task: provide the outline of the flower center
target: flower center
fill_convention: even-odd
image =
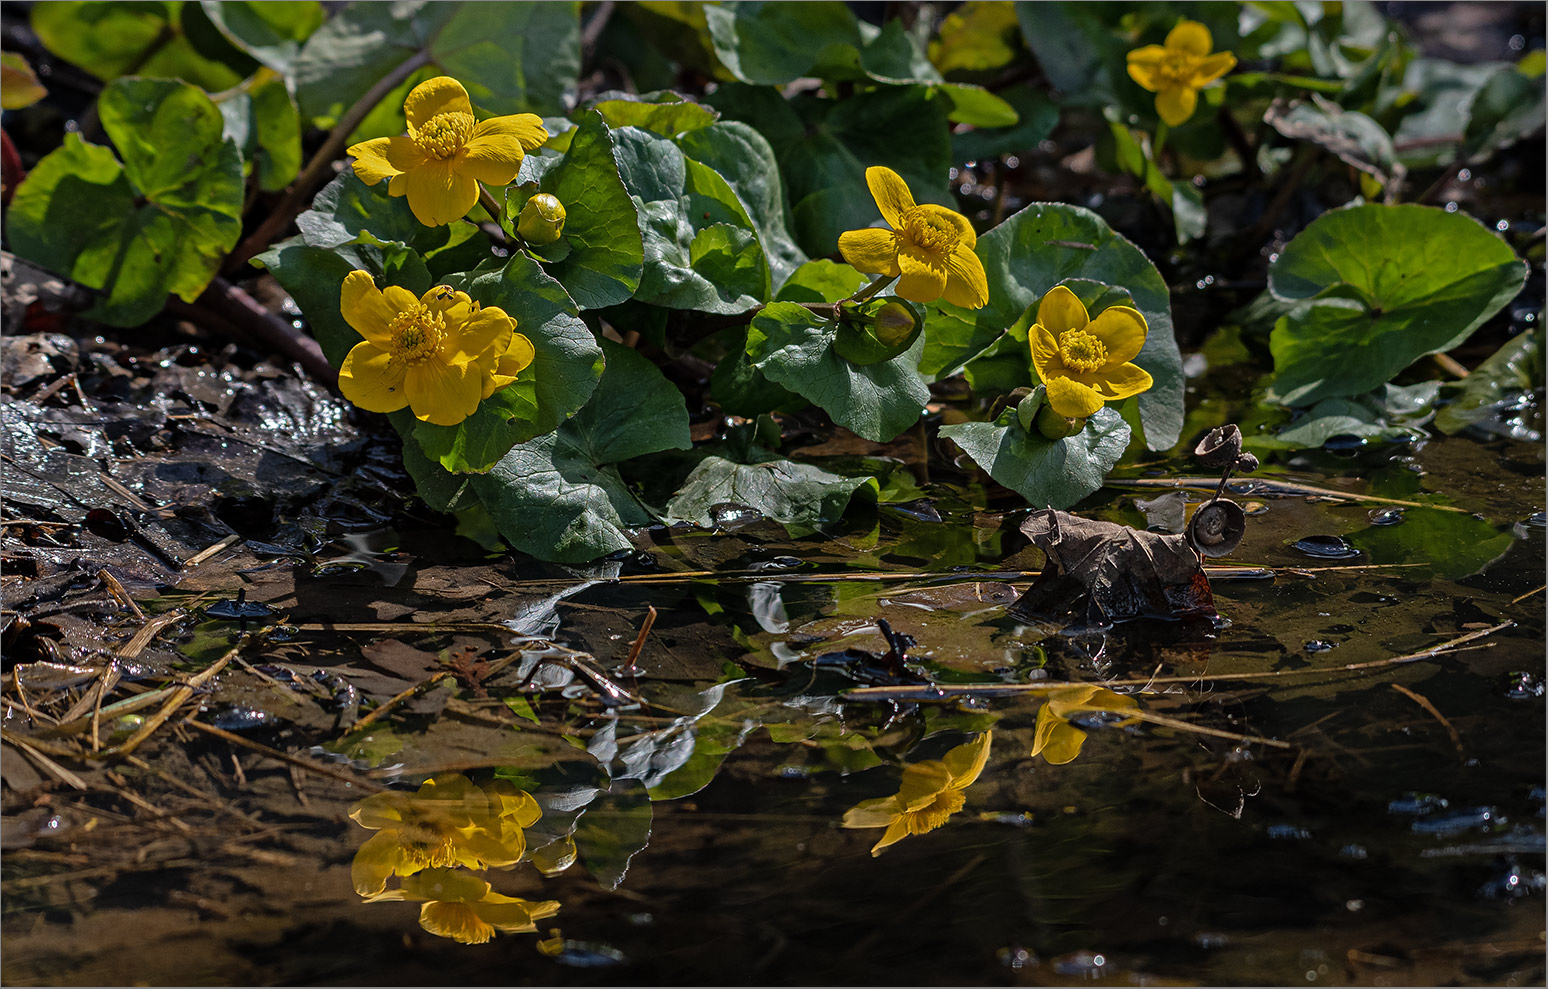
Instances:
[[[910,813],[910,831],[917,835],[939,827],[952,815],[963,808],[966,799],[960,790],[948,789],[936,795],[931,804]]]
[[[1093,372],[1104,366],[1107,361],[1107,351],[1105,345],[1092,334],[1084,330],[1068,330],[1059,336],[1059,352],[1061,360],[1066,366],[1080,372]]]
[[[416,129],[413,136],[416,146],[431,158],[442,160],[453,157],[464,146],[471,135],[474,125],[474,119],[470,113],[459,111],[447,111],[435,115]]]
[[[392,357],[396,361],[412,365],[417,365],[439,354],[445,335],[445,322],[443,314],[422,305],[417,305],[412,309],[400,312],[389,325],[392,338]]]
[[[1196,55],[1186,52],[1169,52],[1162,62],[1158,65],[1158,73],[1164,81],[1174,87],[1186,85],[1187,80],[1191,78],[1199,61]]]
[[[923,207],[916,206],[904,212],[901,221],[904,233],[918,246],[932,253],[944,255],[951,253],[961,239],[959,231],[949,220]]]

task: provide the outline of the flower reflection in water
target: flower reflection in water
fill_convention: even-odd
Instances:
[[[1038,714],[1031,756],[1042,755],[1047,762],[1054,765],[1066,764],[1077,757],[1087,736],[1085,731],[1070,723],[1070,718],[1082,714],[1104,713],[1114,715],[1138,709],[1139,703],[1134,697],[1118,694],[1107,688],[1094,685],[1053,689]],[[1127,718],[1115,722],[1120,726],[1132,724],[1135,719]]]
[[[353,886],[366,901],[408,901],[421,903],[420,924],[426,931],[470,944],[487,942],[496,931],[514,932],[536,931],[535,921],[554,915],[560,906],[556,901],[528,901],[494,892],[487,882],[459,869],[511,868],[521,860],[527,848],[524,830],[537,822],[542,812],[532,796],[501,779],[479,786],[459,774],[444,774],[426,781],[415,794],[390,791],[373,795],[356,803],[349,815],[363,827],[376,831],[356,853],[351,870]],[[402,877],[398,889],[386,889],[389,878]]]
[[[939,827],[965,804],[964,790],[977,779],[986,764],[993,732],[985,732],[971,742],[953,748],[941,759],[920,762],[905,766],[899,793],[889,797],[864,801],[847,811],[841,823],[846,828],[885,827],[886,831],[872,850],[872,856],[879,855],[883,849],[912,834],[921,834]]]

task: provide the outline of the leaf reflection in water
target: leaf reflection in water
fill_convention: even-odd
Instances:
[[[940,760],[924,761],[905,766],[899,792],[892,796],[864,801],[847,811],[842,821],[844,828],[885,827],[886,831],[872,850],[873,856],[905,837],[934,830],[965,805],[963,791],[976,780],[986,765],[993,732],[985,732],[972,741],[952,749]]]

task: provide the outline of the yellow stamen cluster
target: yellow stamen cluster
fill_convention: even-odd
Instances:
[[[1103,367],[1107,360],[1107,348],[1096,336],[1084,330],[1069,330],[1059,335],[1059,357],[1067,367],[1082,372],[1093,372]]]
[[[400,312],[390,323],[392,343],[391,357],[394,362],[409,365],[418,365],[439,355],[445,336],[445,321],[443,313],[424,305],[417,305],[411,309]]]
[[[913,243],[932,253],[949,254],[956,248],[961,238],[959,230],[947,220],[923,208],[917,206],[904,212],[902,219],[902,230]]]
[[[414,130],[411,135],[417,148],[430,158],[441,160],[452,158],[462,149],[472,135],[475,121],[471,113],[460,111],[448,111],[437,114]]]

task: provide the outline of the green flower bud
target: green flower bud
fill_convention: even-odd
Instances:
[[[529,198],[519,214],[517,230],[522,239],[532,246],[543,246],[554,243],[561,237],[566,217],[565,207],[557,197],[546,193],[539,193]]]
[[[1051,441],[1057,441],[1075,434],[1084,428],[1086,421],[1085,417],[1076,418],[1064,416],[1055,411],[1051,404],[1044,404],[1039,410],[1036,417],[1036,426],[1039,433]]]
[[[911,338],[919,323],[918,315],[912,307],[896,301],[889,301],[875,314],[873,333],[877,340],[888,347],[894,347],[904,344]]]

